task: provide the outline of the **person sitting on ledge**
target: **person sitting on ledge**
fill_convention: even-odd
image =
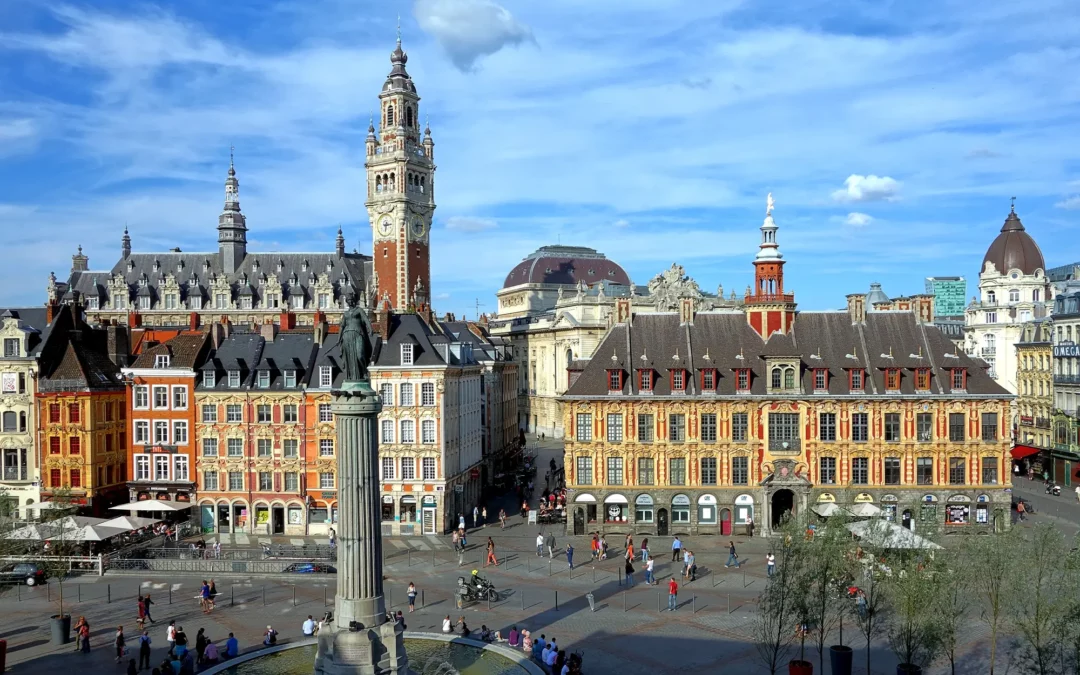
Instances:
[[[486,625],[482,625],[480,633],[480,639],[485,642],[492,642],[494,638],[492,633]]]
[[[458,622],[458,632],[461,637],[469,637],[471,632],[467,625],[465,621],[464,616],[460,616]]]
[[[451,619],[448,614],[444,619],[442,623],[442,632],[446,634],[451,633],[452,629],[452,624]]]

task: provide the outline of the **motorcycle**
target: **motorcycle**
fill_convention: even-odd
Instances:
[[[1061,496],[1061,487],[1057,485],[1048,483],[1045,488],[1045,493],[1055,496]]]
[[[474,574],[471,580],[467,580],[463,577],[458,577],[457,602],[458,608],[461,608],[465,602],[477,602],[485,600],[498,601],[500,597],[498,592],[492,583]]]

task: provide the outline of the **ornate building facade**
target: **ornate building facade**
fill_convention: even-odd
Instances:
[[[1053,447],[1052,421],[1054,409],[1054,383],[1052,349],[1053,327],[1051,318],[1032,320],[1022,327],[1019,340],[1016,345],[1017,357],[1017,381],[1018,395],[1015,404],[1017,424],[1013,458],[1020,460],[1030,457],[1027,463],[1017,463],[1014,468],[1014,473],[1022,473],[1029,467],[1041,474],[1042,464],[1040,453],[1048,453]]]
[[[41,499],[46,502],[56,498],[81,506],[98,517],[112,517],[108,508],[127,501],[127,410],[126,391],[120,369],[128,361],[127,327],[113,326],[94,328],[84,323],[81,308],[69,305],[61,308],[54,321],[41,353],[37,393],[38,436],[41,440]]]
[[[619,265],[594,249],[569,246],[544,246],[532,253],[512,269],[497,295],[499,310],[488,322],[491,335],[509,340],[518,364],[519,400],[519,429],[538,434],[543,433],[560,439],[565,433],[558,399],[569,386],[569,369],[574,362],[589,359],[615,320],[616,299],[632,298],[636,312],[674,311],[680,298],[691,298],[702,308],[733,308],[741,305],[734,292],[725,300],[722,286],[714,296],[700,289],[697,283],[677,264],[657,275],[644,287],[636,286]]]
[[[0,314],[0,339],[4,349],[0,357],[0,509],[23,516],[28,515],[25,507],[38,503],[41,499],[38,457],[36,408],[34,400],[39,369],[38,358],[52,320],[52,312],[36,309],[7,309]]]
[[[847,312],[795,312],[794,295],[783,287],[783,268],[770,207],[755,265],[755,283],[740,308],[698,311],[693,298],[680,298],[678,312],[635,313],[631,298],[617,300],[616,323],[564,396],[565,463],[571,510],[567,531],[580,534],[602,525],[609,532],[728,534],[752,521],[767,534],[787,511],[802,512],[819,503],[873,503],[892,521],[914,530],[931,521],[956,529],[1009,527],[1009,422],[1012,396],[933,327],[933,297],[916,296],[910,309],[888,309],[867,314],[866,295],[849,295]]]
[[[196,414],[198,497],[199,516],[204,532],[292,535],[308,534],[309,469],[337,460],[332,422],[321,423],[329,429],[318,430],[319,420],[307,403],[304,391],[309,384],[318,347],[312,329],[283,332],[273,323],[265,323],[258,333],[227,332],[218,324],[211,332],[211,348],[205,361],[198,366],[199,375],[194,390]]]
[[[1053,364],[1053,445],[1041,468],[1055,481],[1066,488],[1080,483],[1080,411],[1080,336],[1080,289],[1073,283],[1061,288],[1061,292],[1054,300],[1052,346]]]
[[[1050,311],[1051,290],[1042,253],[1035,241],[1026,231],[1015,210],[1010,210],[998,236],[993,241],[985,254],[979,277],[979,294],[966,308],[965,349],[969,355],[978,356],[988,363],[990,376],[1012,393],[1017,393],[1017,377],[1016,344],[1020,338],[1022,328],[1027,322],[1048,316]]]

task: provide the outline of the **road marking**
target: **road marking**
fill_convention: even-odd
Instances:
[[[403,550],[409,547],[405,544],[395,539],[388,539],[389,543],[394,547],[400,550]]]

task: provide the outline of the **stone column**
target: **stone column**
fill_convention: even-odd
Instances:
[[[386,609],[383,594],[381,524],[377,431],[377,417],[383,406],[377,395],[345,390],[334,394],[332,406],[337,431],[338,551],[338,584],[335,602],[335,624],[342,629],[347,629],[351,621],[358,621],[370,629],[384,622]]]

